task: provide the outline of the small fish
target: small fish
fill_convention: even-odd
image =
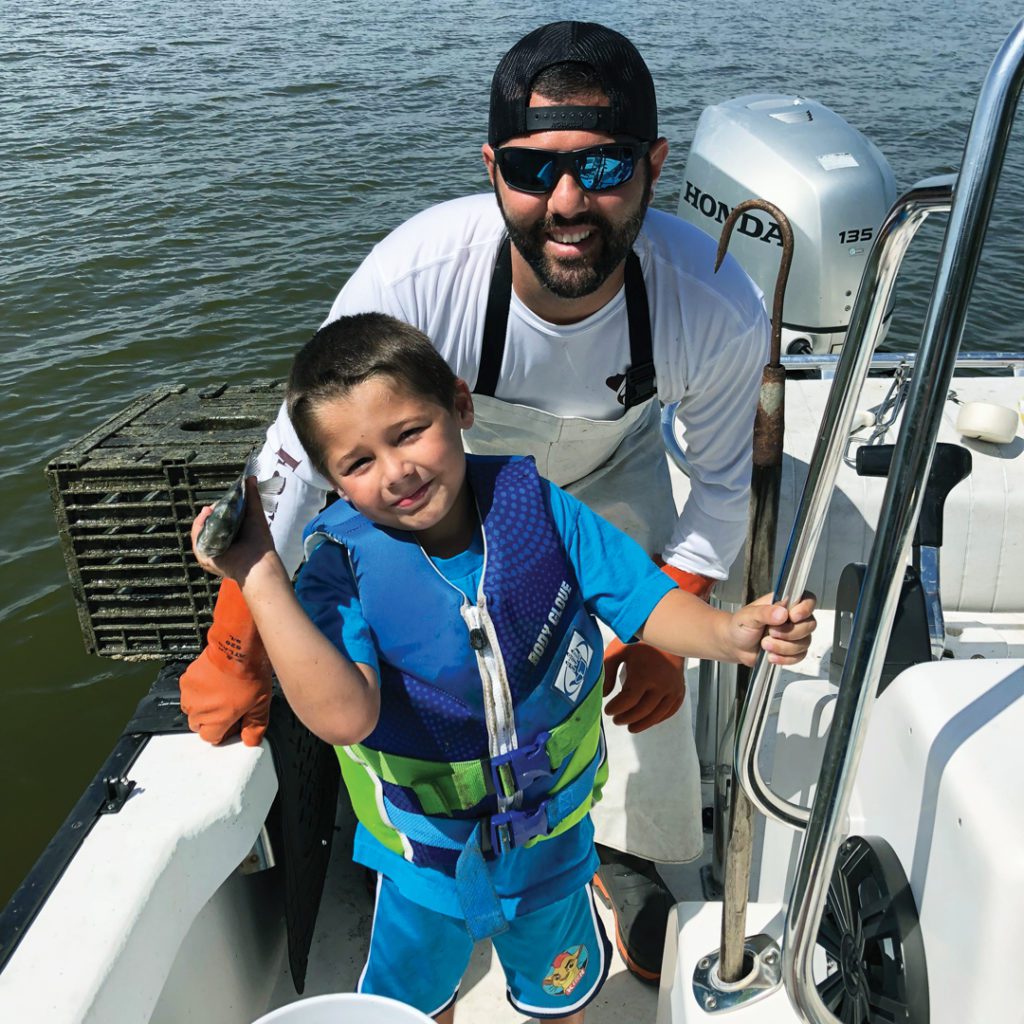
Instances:
[[[225,493],[213,506],[211,514],[204,523],[196,542],[196,551],[205,558],[216,558],[225,552],[233,542],[239,531],[245,513],[245,480],[250,476],[256,475],[258,460],[255,449],[249,453],[243,472]],[[279,494],[284,486],[284,478],[275,476],[268,480],[257,482],[261,496]]]

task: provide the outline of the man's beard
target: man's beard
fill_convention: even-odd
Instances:
[[[504,207],[495,182],[495,193],[510,239],[546,289],[560,298],[573,299],[592,294],[604,283],[628,255],[643,223],[651,196],[648,177],[639,206],[625,221],[616,226],[596,210],[572,219],[549,215],[533,224],[525,225],[511,220]],[[597,257],[584,256],[566,259],[553,259],[544,252],[545,240],[554,229],[568,230],[585,223],[600,239]]]

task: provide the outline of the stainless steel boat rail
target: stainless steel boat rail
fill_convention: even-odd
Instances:
[[[989,352],[968,352],[959,352],[956,361],[956,369],[1010,369],[1015,376],[1024,376],[1024,353],[1011,351]],[[796,354],[783,357],[783,363],[788,370],[815,370],[831,378],[842,355],[818,354]],[[868,369],[876,370],[894,370],[904,361],[912,367],[918,358],[916,352],[903,352],[888,351],[872,353]],[[952,185],[956,176],[947,176]],[[920,188],[927,183],[923,182],[914,188]],[[930,212],[939,212],[939,207]]]
[[[914,374],[892,460],[875,538],[856,612],[813,805],[797,865],[783,933],[783,980],[790,999],[800,1018],[810,1024],[839,1024],[814,985],[813,966],[816,939],[847,815],[853,783],[893,621],[905,564],[930,468],[943,407],[954,367],[986,230],[1024,76],[1024,23],[1022,19],[1004,42],[985,79],[968,136],[919,349],[919,372]],[[841,387],[838,379],[832,387],[833,394]]]
[[[870,254],[850,322],[846,344],[836,364],[835,375],[826,404],[792,533],[781,567],[775,594],[787,604],[801,595],[806,585],[866,376],[871,366],[889,362],[874,354],[899,267],[916,232],[930,213],[948,211],[956,176],[949,175],[920,182],[896,202],[884,220]],[[777,669],[761,656],[751,676],[747,698],[736,726],[735,776],[755,807],[768,817],[800,829],[808,820],[809,810],[773,793],[760,771],[759,754]]]
[[[876,352],[897,273],[912,239],[929,214],[949,210],[955,175],[948,175],[920,182],[894,204],[886,217],[869,254],[862,285],[852,312],[846,343],[840,355],[795,354],[782,356],[786,369],[817,370],[834,380],[811,462],[798,517],[780,573],[778,592],[803,593],[856,409],[856,403],[869,368],[893,369],[911,355]],[[709,668],[700,679],[699,706],[707,717],[697,739],[703,779],[715,782],[715,838],[711,882],[721,886],[723,856],[721,826],[726,808],[726,780],[732,779],[732,753],[723,757],[723,750],[737,742],[737,726],[732,713],[733,701],[717,693],[717,674]],[[757,764],[759,737],[769,710],[776,668],[762,658],[752,675],[742,718],[748,728],[741,740],[743,763],[753,758],[753,767],[743,785],[755,806],[763,813],[796,827],[804,827],[809,811],[775,796],[761,777]],[[671,460],[689,477],[688,459],[675,431],[677,402],[662,409],[661,426],[663,443]],[[978,354],[976,366],[1024,365],[1024,360],[1006,354],[1001,362],[985,354]],[[710,714],[711,702],[726,715]]]

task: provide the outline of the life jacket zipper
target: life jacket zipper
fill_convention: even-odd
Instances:
[[[475,654],[481,682],[489,756],[494,757],[508,753],[518,748],[513,701],[493,622],[488,614],[484,592],[487,566],[487,537],[478,511],[484,550],[483,565],[476,603],[471,602],[468,596],[445,576],[426,552],[422,552],[428,563],[443,581],[461,596],[460,614],[468,628],[470,644]],[[496,793],[499,812],[522,805],[522,793],[518,791],[509,796],[498,789]]]
[[[469,630],[481,678],[491,758],[510,752],[518,747],[513,706],[504,666],[497,643],[496,631],[480,595],[480,604],[472,605],[467,602],[460,610]],[[498,790],[497,795],[499,810],[503,811],[521,803],[521,795],[518,791],[509,796]]]

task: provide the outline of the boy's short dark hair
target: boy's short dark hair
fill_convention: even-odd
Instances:
[[[374,377],[385,376],[409,393],[435,402],[446,409],[454,409],[457,378],[425,334],[410,325],[383,313],[362,313],[337,319],[322,327],[296,355],[291,368],[286,395],[287,412],[300,441],[316,469],[330,479],[325,463],[326,454],[317,424],[316,412],[325,402],[344,397],[356,386]]]

